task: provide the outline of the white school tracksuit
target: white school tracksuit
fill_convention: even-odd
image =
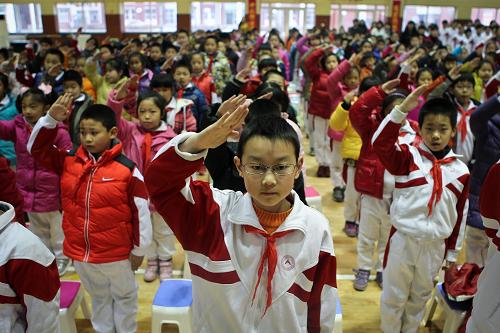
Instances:
[[[473,301],[473,306],[471,316],[467,324],[467,333],[497,333],[500,327],[500,290],[499,286],[500,276],[500,209],[499,205],[500,199],[500,193],[498,189],[500,185],[500,160],[490,170],[483,184],[480,195],[480,209],[486,233],[491,241],[485,266],[478,280],[478,289]]]
[[[459,160],[457,155],[450,151],[445,158],[454,158],[451,162],[441,165],[442,185],[442,194],[439,201],[433,200],[432,212],[429,216],[428,204],[432,194],[435,180],[430,173],[434,163],[424,156],[433,154],[422,142],[418,147],[414,146],[395,144],[400,126],[407,116],[396,108],[384,120],[373,137],[372,142],[377,154],[389,172],[395,175],[395,187],[390,217],[392,226],[384,272],[383,289],[381,297],[381,327],[384,333],[416,332],[425,310],[425,305],[431,295],[434,277],[438,274],[444,259],[454,263],[462,245],[468,206],[468,192],[469,174],[467,166]]]
[[[44,246],[40,239],[20,224],[14,221],[15,213],[14,208],[6,202],[0,202],[4,213],[0,215],[0,333],[51,333],[58,332],[59,301],[60,293],[60,282],[54,255]]]
[[[362,194],[360,201],[360,218],[358,239],[357,246],[357,256],[358,268],[370,271],[373,267],[378,272],[382,272],[384,255],[391,225],[390,222],[389,212],[394,189],[394,177],[385,169],[384,176],[383,198],[381,199],[368,195]],[[398,143],[403,144],[412,144],[416,137],[416,133],[407,121],[406,121],[399,131]],[[377,259],[374,266],[373,261],[373,253],[375,246],[377,242]]]
[[[193,180],[189,177],[199,169],[207,152],[192,154],[179,151],[179,144],[185,141],[192,133],[184,133],[174,138],[159,151],[146,172],[145,180],[152,202],[168,223],[187,254],[192,274],[193,288],[193,325],[196,332],[333,332],[337,296],[336,279],[336,261],[333,250],[333,243],[327,219],[320,213],[304,205],[293,191],[293,210],[276,232],[266,237],[255,232],[265,232],[259,222],[253,207],[251,195],[227,190],[222,191],[210,187],[208,183]],[[268,266],[273,262],[263,258],[268,254],[271,259],[272,253],[276,254],[276,270],[272,278],[268,280]],[[263,266],[260,283],[256,283],[261,262]],[[256,293],[253,301],[254,289]]]

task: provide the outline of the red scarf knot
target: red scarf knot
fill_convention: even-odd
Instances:
[[[460,133],[461,137],[461,142],[464,142],[467,135],[467,120],[471,115],[475,108],[470,109],[466,111],[465,111],[461,105],[458,105],[458,108],[457,108],[461,115],[461,118],[457,124],[457,131]]]
[[[434,155],[419,148],[419,152],[425,157],[429,160],[433,162],[433,166],[430,171],[430,173],[434,181],[433,186],[432,194],[427,206],[428,208],[428,216],[432,215],[433,210],[433,206],[440,201],[443,189],[441,165],[448,164],[452,162],[457,158],[453,157],[450,157],[438,160]]]
[[[277,264],[277,260],[276,239],[280,238],[292,232],[294,230],[289,230],[280,232],[276,232],[272,234],[268,234],[267,232],[254,227],[253,226],[245,225],[245,231],[251,233],[255,233],[260,235],[266,239],[266,247],[261,259],[258,272],[258,279],[254,291],[252,299],[252,305],[255,298],[256,294],[262,275],[264,267],[264,263],[267,258],[268,267],[267,294],[266,307],[262,317],[264,317],[268,309],[271,305],[272,301],[272,281],[276,268]]]

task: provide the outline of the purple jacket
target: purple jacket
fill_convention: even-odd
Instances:
[[[60,209],[60,191],[59,176],[55,173],[43,167],[31,156],[27,150],[27,145],[32,129],[31,125],[27,123],[21,114],[16,116],[13,120],[5,121],[0,121],[0,138],[14,142],[17,159],[16,179],[18,188],[24,200],[24,210],[27,212],[46,212],[55,211]],[[54,145],[61,149],[72,150],[72,145],[69,134],[64,125],[60,124],[58,130]]]
[[[467,220],[467,224],[473,227],[483,229],[483,223],[480,215],[479,206],[479,196],[482,184],[491,166],[497,162],[500,158],[500,106],[499,95],[497,94],[490,98],[475,110],[472,114],[470,120],[471,129],[476,139],[474,151],[474,155],[476,160],[471,173],[471,177],[469,197],[469,207]]]

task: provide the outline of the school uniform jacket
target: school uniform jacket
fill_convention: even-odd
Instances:
[[[4,213],[0,217],[0,332],[17,333],[53,333],[58,331],[60,284],[56,261],[54,256],[43,244],[40,239],[19,223],[14,222],[15,212],[13,206],[8,203],[0,201]]]
[[[499,252],[500,250],[500,210],[499,206],[500,198],[500,191],[498,190],[500,183],[500,161],[499,161],[491,167],[481,190],[480,201],[480,208],[481,214],[484,224],[486,234],[491,238],[494,245]]]
[[[293,191],[294,204],[292,212],[276,232],[290,230],[289,234],[276,239],[277,265],[272,284],[272,304],[263,317],[266,301],[267,263],[253,303],[252,299],[257,280],[260,258],[266,248],[266,240],[262,236],[245,231],[245,226],[251,226],[263,231],[253,208],[250,195],[228,190],[223,191],[212,188],[205,182],[193,181],[189,178],[202,164],[207,151],[196,154],[180,152],[178,146],[193,134],[185,133],[176,137],[161,149],[146,172],[146,185],[154,205],[167,222],[187,253],[193,279],[193,316],[194,332],[332,332],[334,321],[337,295],[336,282],[336,259],[334,255],[332,238],[327,220],[318,212],[304,205]]]
[[[442,195],[440,200],[433,205],[433,211],[429,216],[428,202],[431,197],[435,180],[431,175],[431,169],[434,163],[427,158],[418,150],[420,149],[432,155],[431,151],[421,142],[418,146],[397,143],[400,126],[407,116],[396,107],[383,121],[373,137],[372,142],[375,152],[389,172],[395,176],[395,188],[390,213],[392,226],[402,233],[418,239],[427,240],[436,240],[441,239],[446,240],[447,260],[455,262],[458,253],[462,247],[468,206],[469,172],[467,166],[459,160],[457,155],[451,150],[444,158],[455,157],[452,162],[441,165],[442,183]]]
[[[75,151],[59,150],[50,144],[54,139],[57,122],[48,114],[39,120],[34,128],[28,144],[28,151],[43,165],[61,176],[61,191],[63,215],[62,227],[65,237],[63,245],[64,254],[73,260],[92,263],[108,263],[128,259],[131,252],[139,257],[144,254],[145,249],[151,242],[152,230],[148,205],[148,198],[141,174],[134,164],[123,155],[121,143],[116,143],[109,149],[103,152],[97,160],[81,146]]]

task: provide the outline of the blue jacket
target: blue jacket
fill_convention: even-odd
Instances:
[[[15,99],[8,95],[9,101],[6,105],[0,107],[0,120],[11,120],[15,118],[19,114],[16,108]],[[13,142],[9,141],[0,140],[0,154],[7,158],[9,160],[11,165],[16,165],[16,156]]]
[[[193,114],[196,119],[197,123],[197,129],[201,129],[205,119],[208,113],[208,105],[204,94],[191,82],[182,90],[182,98],[192,100],[194,104],[191,108]]]
[[[50,77],[44,72],[40,72],[35,75],[34,82],[34,87],[37,88],[42,84],[40,83],[44,82],[52,86],[53,90],[58,96],[62,95],[64,91],[63,84],[63,76],[64,72],[62,72],[58,76],[54,78]]]
[[[475,110],[471,116],[470,121],[471,128],[476,140],[474,154],[476,161],[472,170],[471,177],[469,197],[469,208],[467,220],[467,225],[478,228],[484,229],[479,209],[479,196],[482,184],[491,166],[497,162],[500,158],[500,106],[499,95],[497,94],[489,99]]]

